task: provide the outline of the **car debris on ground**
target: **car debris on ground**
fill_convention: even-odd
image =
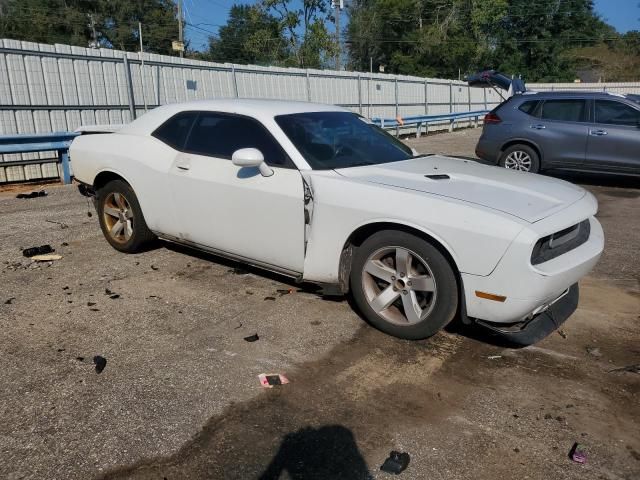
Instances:
[[[410,461],[410,457],[408,453],[405,452],[391,451],[389,456],[384,462],[382,466],[380,467],[381,471],[392,474],[397,475],[403,472],[407,467]]]
[[[43,255],[53,253],[56,251],[49,244],[45,244],[37,247],[33,247],[27,248],[22,250],[23,256],[29,258],[33,257],[37,255]]]
[[[40,262],[47,262],[59,260],[63,258],[62,255],[56,254],[43,254],[41,255],[35,255],[31,257],[30,257],[33,261]]]
[[[633,373],[640,374],[640,364],[633,364],[635,365],[630,365],[619,368],[613,369],[609,371],[610,373],[615,372],[628,372]]]
[[[599,348],[598,347],[588,346],[586,348],[587,353],[592,356],[597,357],[601,357],[602,355]]]
[[[288,379],[284,375],[280,374],[259,374],[258,377],[261,385],[265,388],[274,388],[272,387],[290,383]]]
[[[45,222],[55,224],[60,226],[61,228],[62,229],[66,229],[70,227],[66,224],[65,223],[52,220],[45,220]]]
[[[97,355],[93,357],[93,362],[95,365],[95,369],[96,373],[100,374],[105,368],[107,364],[107,359],[99,355]]]
[[[582,445],[577,442],[575,442],[570,450],[569,454],[569,458],[574,462],[582,464],[586,463],[587,457],[586,453]]]
[[[48,195],[46,191],[42,190],[38,191],[34,191],[27,193],[20,193],[15,197],[18,199],[28,199],[41,197],[45,197]]]
[[[254,342],[259,340],[259,337],[257,333],[246,337],[244,337],[244,340],[250,343]]]

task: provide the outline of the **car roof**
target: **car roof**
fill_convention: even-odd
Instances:
[[[572,97],[595,98],[612,98],[610,97],[626,98],[625,94],[622,94],[613,92],[591,91],[572,90],[552,91],[535,91],[529,90],[529,91],[516,95],[519,98],[525,98],[529,96],[536,97],[555,98]]]
[[[276,116],[281,115],[311,112],[338,111],[350,112],[351,111],[339,106],[299,101],[239,98],[222,98],[218,99],[200,100],[164,105],[156,108],[143,115],[120,130],[119,133],[139,135],[150,135],[154,130],[168,119],[178,113],[186,111],[212,111],[244,115],[261,120],[271,119]]]

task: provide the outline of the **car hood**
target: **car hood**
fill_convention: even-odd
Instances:
[[[535,174],[513,171],[499,167],[483,165],[471,160],[437,156],[428,156],[415,159],[379,165],[336,169],[336,173],[354,180],[404,189],[453,199],[479,205],[512,215],[528,222],[533,223],[547,217],[581,199],[586,193],[584,189],[564,181]]]

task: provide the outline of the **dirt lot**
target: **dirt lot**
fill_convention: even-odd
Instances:
[[[95,215],[89,218],[86,200],[72,187],[47,186],[48,197],[26,200],[15,199],[15,192],[0,193],[0,384],[0,478],[67,479],[105,478],[168,479],[347,479],[388,478],[378,468],[392,449],[410,452],[411,462],[402,479],[640,479],[640,374],[615,369],[640,363],[640,188],[630,180],[571,177],[597,194],[608,244],[597,269],[581,283],[581,307],[563,327],[563,335],[555,333],[537,346],[516,350],[493,345],[476,332],[453,327],[424,342],[405,342],[383,335],[366,325],[343,299],[322,299],[310,287],[295,285],[282,278],[165,244],[140,255],[117,254],[102,238]],[[409,141],[421,151],[471,156],[478,130],[468,130]],[[21,248],[50,242],[64,258],[50,264],[33,264],[21,256]],[[261,390],[256,376],[263,372],[285,372],[292,383],[273,390]],[[586,465],[573,464],[566,455],[575,441],[585,444],[589,456]],[[98,354],[108,358],[103,373],[95,373],[91,358]],[[242,338],[258,332],[261,340],[250,344]]]

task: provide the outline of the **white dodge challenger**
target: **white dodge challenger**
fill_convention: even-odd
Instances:
[[[155,237],[207,251],[351,295],[368,321],[381,330],[404,339],[428,338],[451,321],[457,312],[464,323],[476,323],[516,344],[532,344],[547,335],[568,318],[578,306],[578,282],[597,263],[604,246],[603,230],[596,218],[597,199],[582,188],[557,179],[481,165],[469,160],[430,155],[415,155],[412,150],[365,119],[340,107],[300,102],[239,99],[219,99],[161,106],[113,132],[90,129],[72,143],[70,154],[73,170],[84,194],[94,196],[101,228],[108,242],[120,252],[135,252]]]

